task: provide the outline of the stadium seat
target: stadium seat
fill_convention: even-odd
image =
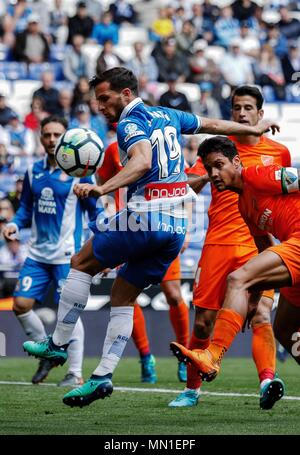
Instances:
[[[291,104],[287,103],[283,103],[281,106],[282,112],[282,117],[284,122],[297,122],[299,125],[300,117],[300,105],[299,103]]]
[[[148,34],[145,28],[139,27],[130,26],[126,25],[122,25],[119,30],[119,43],[122,43],[122,45],[132,45],[136,42],[139,41],[144,42],[148,42]]]
[[[127,62],[134,57],[134,50],[132,45],[125,45],[121,44],[123,45],[118,45],[114,46],[114,51],[117,55],[119,57],[124,61]]]
[[[33,92],[38,89],[41,85],[40,81],[26,80],[19,80],[14,82],[13,87],[13,91],[12,95],[10,99],[10,104],[19,115],[23,118],[29,111]]]
[[[27,67],[25,63],[17,62],[10,62],[2,61],[4,62],[0,62],[0,77],[3,79],[7,79],[12,81],[22,79],[26,79],[27,77]]]
[[[206,57],[211,59],[212,60],[217,64],[219,64],[221,61],[225,53],[225,49],[223,47],[219,46],[208,46],[205,50],[205,55]]]
[[[263,108],[264,110],[264,118],[270,120],[276,120],[274,121],[280,120],[281,116],[281,112],[277,103],[265,103]]]
[[[64,60],[65,56],[68,51],[69,46],[62,45],[56,44],[52,44],[50,48],[50,58],[51,62],[61,62]]]
[[[40,63],[42,64],[36,63],[30,63],[28,66],[28,79],[35,80],[41,80],[41,74],[46,71],[54,72],[52,73],[55,74],[55,64],[46,62],[47,63]]]
[[[6,80],[0,80],[0,94],[2,94],[6,96],[6,97],[10,97],[11,95],[12,89],[11,82]]]
[[[198,84],[188,83],[178,83],[176,88],[177,88],[178,91],[184,93],[186,96],[189,102],[192,102],[199,101],[200,97],[200,89]]]

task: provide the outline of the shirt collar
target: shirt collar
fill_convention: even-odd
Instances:
[[[137,97],[126,106],[123,110],[120,117],[119,121],[123,120],[124,118],[128,116],[128,115],[138,104],[143,103],[142,99],[139,97]]]

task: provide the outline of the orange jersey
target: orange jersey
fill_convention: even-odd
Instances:
[[[207,174],[207,171],[206,171],[202,162],[201,158],[197,158],[197,159],[194,164],[190,166],[185,160],[185,172],[186,174],[190,174],[200,176]]]
[[[209,221],[209,225],[206,237],[205,244],[251,245],[255,248],[254,242],[248,228],[240,214],[238,207],[238,195],[230,191],[218,192],[212,185],[212,200],[208,211]],[[262,135],[257,145],[245,145],[238,142],[237,138],[233,137],[229,137],[235,144],[240,155],[242,162],[245,167],[253,165],[267,165],[275,163],[281,166],[290,166],[290,153],[286,147]]]
[[[273,234],[277,239],[283,242],[292,237],[300,238],[300,205],[299,192],[287,194],[282,194],[282,189],[281,176],[282,170],[280,166],[273,165],[265,167],[261,166],[252,166],[242,170],[242,177],[244,184],[243,191],[239,198],[239,208],[242,215],[248,225],[252,235],[259,236],[269,233]]]
[[[104,160],[102,166],[98,169],[97,173],[100,178],[102,184],[114,176],[122,169],[122,165],[120,162],[120,158],[119,153],[118,146],[117,142],[112,142],[108,147],[105,152]],[[120,190],[115,192],[115,198],[116,210],[119,212],[121,203],[120,202]]]

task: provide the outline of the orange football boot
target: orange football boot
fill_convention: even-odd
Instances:
[[[194,367],[198,369],[199,374],[203,380],[209,382],[215,379],[218,374],[220,370],[222,354],[217,361],[213,359],[212,353],[208,349],[202,350],[198,349],[190,350],[186,348],[180,344],[176,342],[171,342],[170,348],[173,353],[179,361],[187,362],[191,363]]]

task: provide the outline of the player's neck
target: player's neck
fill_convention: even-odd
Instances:
[[[52,167],[53,169],[57,167],[57,163],[54,157],[55,156],[52,156],[48,155],[47,158],[47,162],[51,169]]]
[[[240,166],[240,167],[234,178],[234,180],[232,183],[232,185],[228,186],[227,190],[228,189],[236,193],[241,194],[243,190],[242,170],[242,166]]]
[[[236,142],[241,144],[244,145],[254,146],[258,144],[260,142],[261,138],[256,136],[251,135],[247,135],[245,136],[236,136]]]

